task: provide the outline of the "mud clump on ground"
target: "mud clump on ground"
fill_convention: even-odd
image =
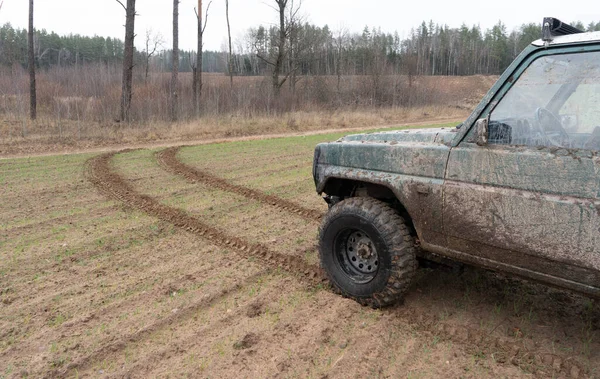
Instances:
[[[233,344],[233,348],[237,350],[245,350],[250,348],[257,344],[259,342],[259,338],[256,334],[252,333],[247,333],[242,339],[238,341]]]
[[[247,317],[252,318],[258,317],[259,316],[263,313],[263,309],[264,305],[260,302],[256,302],[251,304],[248,308],[246,312]]]

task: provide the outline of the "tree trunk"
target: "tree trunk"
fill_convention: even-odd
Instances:
[[[295,66],[296,52],[296,47],[297,41],[295,33],[293,26],[292,26],[290,31],[289,40],[289,70],[291,70],[290,79],[290,87],[294,96],[295,96],[296,92],[296,83],[297,83]]]
[[[228,33],[229,55],[228,64],[228,68],[230,79],[230,88],[233,89],[233,76],[232,49],[231,28],[230,30],[229,8],[229,0],[225,0],[226,8],[226,16]]]
[[[135,0],[127,0],[126,15],[124,51],[123,66],[122,94],[121,98],[120,117],[120,121],[129,121],[131,101],[132,97],[132,91],[133,69],[134,65],[133,61],[134,49],[134,40],[135,36],[134,32],[135,12]]]
[[[194,101],[195,105],[196,117],[200,117],[201,111],[202,78],[202,72],[203,66],[202,62],[203,50],[203,36],[202,13],[202,0],[198,0],[197,19],[198,17],[197,44],[196,73],[194,83]]]
[[[146,31],[145,48],[145,72],[144,81],[146,85],[149,74],[149,69],[150,53],[149,49],[150,41],[150,34],[148,30]]]
[[[174,123],[178,118],[178,83],[179,61],[178,32],[178,10],[179,0],[173,0],[173,40],[172,63],[172,71],[170,91],[171,103],[171,119]]]
[[[197,84],[196,86],[197,80],[197,66],[192,66],[192,76],[193,80],[192,84],[193,100],[193,104],[194,108],[196,107],[196,103],[198,95],[197,92]]]
[[[34,0],[29,0],[29,20],[28,43],[28,61],[30,81],[30,116],[31,120],[35,120],[37,116],[36,86],[35,69],[34,42],[34,26],[33,22],[34,16]]]
[[[285,11],[288,0],[276,0],[279,8],[279,17],[280,21],[279,30],[279,36],[277,49],[278,49],[272,74],[272,84],[275,95],[278,97],[282,83],[280,83],[279,77],[281,72],[284,58],[284,51],[286,39],[285,18]]]
[[[342,46],[341,37],[340,40],[337,53],[338,53],[337,60],[335,66],[337,81],[336,87],[337,91],[338,99],[341,99],[341,78],[342,72],[341,74],[342,54],[343,50]]]
[[[144,80],[146,84],[148,79],[149,73],[149,59],[150,58],[146,57],[145,73]]]

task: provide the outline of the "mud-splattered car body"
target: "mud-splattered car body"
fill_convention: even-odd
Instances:
[[[600,108],[600,69],[600,32],[558,36],[551,41],[536,41],[522,52],[489,91],[467,120],[457,128],[449,128],[385,132],[347,136],[337,141],[318,145],[315,151],[313,171],[317,192],[326,194],[325,199],[331,203],[353,196],[369,196],[392,204],[413,226],[424,255],[445,258],[512,274],[600,297],[600,117],[596,118],[595,103]],[[510,113],[533,97],[542,102],[536,91],[551,92],[542,104],[522,110],[517,117]],[[566,132],[571,119],[579,123],[581,133]],[[581,113],[582,101],[590,101],[590,112]]]

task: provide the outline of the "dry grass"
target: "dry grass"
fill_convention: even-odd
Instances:
[[[229,86],[228,78],[219,74],[204,74],[201,116],[196,115],[192,100],[191,73],[180,74],[179,105],[179,123],[171,124],[169,113],[169,74],[155,72],[146,81],[139,70],[135,74],[133,100],[131,110],[131,122],[124,125],[114,121],[119,113],[120,85],[120,70],[117,66],[89,65],[84,67],[54,68],[37,74],[38,121],[28,121],[28,75],[20,67],[0,68],[0,138],[5,144],[38,143],[52,143],[86,145],[165,139],[175,140],[188,138],[241,136],[265,133],[368,126],[409,122],[440,117],[450,118],[463,117],[476,103],[493,82],[494,78],[482,76],[462,77],[417,77],[409,78],[402,75],[342,76],[338,85],[337,77],[327,76],[303,76],[293,91],[287,84],[277,97],[265,77],[235,77],[233,88]]]
[[[417,107],[433,105],[459,105],[473,98],[477,99],[491,84],[493,77],[478,76],[464,77],[409,77],[402,75],[355,76],[351,75],[341,76],[339,83],[336,76],[302,76],[293,91],[287,84],[276,97],[268,80],[263,77],[235,77],[232,89],[227,77],[220,74],[204,74],[204,85],[202,95],[202,116],[233,115],[245,117],[269,116],[293,111],[350,110],[368,107]],[[102,65],[89,65],[73,67],[55,67],[37,74],[38,113],[43,118],[51,118],[57,122],[65,120],[111,124],[118,113],[121,85],[121,72],[119,67]],[[170,120],[168,109],[170,81],[169,73],[154,73],[146,80],[140,71],[135,71],[134,90],[131,112],[132,122],[145,123]],[[0,113],[7,121],[18,121],[28,116],[29,79],[26,72],[18,67],[0,69]],[[183,72],[180,76],[179,99],[179,114],[181,120],[196,118],[192,97],[191,74]]]
[[[277,97],[267,81],[264,77],[234,77],[234,88],[230,88],[227,78],[219,74],[205,74],[202,96],[202,116],[233,115],[243,117],[271,116],[294,111],[349,110],[377,107],[383,108],[437,106],[444,105],[468,107],[490,87],[495,78],[482,76],[460,77],[415,77],[410,79],[402,75],[360,76],[342,76],[338,87],[337,77],[325,76],[305,76],[297,84],[294,91],[286,85]],[[120,71],[113,67],[97,66],[56,68],[38,73],[37,78],[38,115],[44,120],[52,120],[57,124],[70,120],[86,124],[96,122],[102,125],[111,125],[119,113],[120,85]],[[169,76],[165,74],[154,74],[146,80],[138,73],[134,82],[134,90],[131,117],[133,123],[146,124],[169,120]],[[10,71],[5,68],[0,74],[0,117],[10,122],[17,122],[28,117],[28,78],[25,72],[17,67]],[[179,117],[182,121],[197,118],[193,104],[190,74],[182,73],[180,77],[179,100]]]
[[[52,151],[59,151],[128,144],[147,144],[222,138],[306,132],[335,129],[346,129],[400,125],[423,121],[432,122],[444,122],[464,119],[469,113],[462,108],[443,106],[429,106],[405,108],[376,108],[355,110],[309,111],[298,111],[275,115],[249,116],[231,115],[204,116],[198,120],[173,123],[160,121],[143,124],[119,124],[103,125],[97,122],[81,122],[70,120],[57,121],[48,117],[43,117],[34,122],[27,120],[0,122],[0,155],[6,155]],[[27,131],[24,137],[22,130]]]

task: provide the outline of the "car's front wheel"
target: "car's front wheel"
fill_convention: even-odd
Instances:
[[[343,295],[354,299],[360,303],[374,307],[381,307],[392,304],[402,297],[409,287],[417,265],[414,239],[411,235],[405,221],[386,203],[370,198],[357,197],[344,200],[334,205],[323,219],[320,230],[319,252],[321,265],[325,271],[333,287]]]

